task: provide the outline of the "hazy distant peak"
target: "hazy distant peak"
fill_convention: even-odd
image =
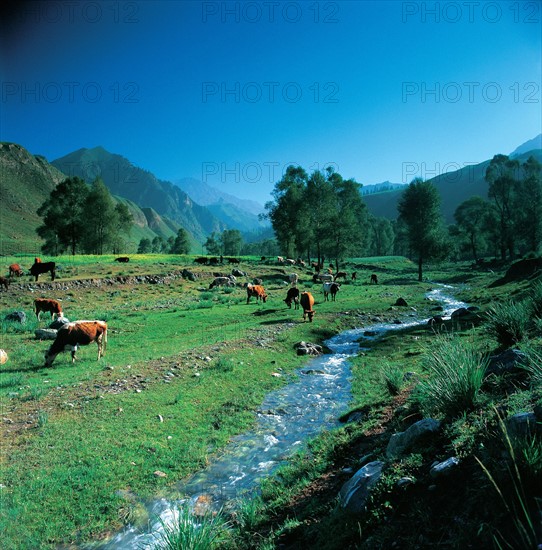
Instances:
[[[542,149],[542,132],[541,134],[517,147],[509,156],[514,157],[528,152],[534,150]]]

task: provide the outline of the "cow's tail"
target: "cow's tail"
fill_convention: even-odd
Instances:
[[[103,324],[103,329],[102,346],[102,350],[101,355],[104,356],[106,351],[107,345],[107,326],[104,322]]]

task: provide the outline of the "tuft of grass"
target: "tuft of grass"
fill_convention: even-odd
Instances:
[[[437,338],[426,353],[425,358],[426,368],[429,374],[428,378],[420,382],[417,387],[417,394],[421,408],[431,414],[440,414],[449,418],[454,418],[473,408],[477,402],[481,388],[484,374],[488,364],[488,358],[483,356],[470,341],[463,341],[456,337],[442,336]]]
[[[488,330],[492,335],[496,337],[498,343],[507,348],[517,344],[527,338],[529,326],[531,319],[530,306],[527,301],[515,302],[510,300],[501,304],[494,305],[488,312]]]
[[[388,391],[391,396],[395,396],[399,394],[404,384],[404,376],[403,372],[401,368],[395,364],[385,363],[382,368],[381,372],[384,383]]]
[[[174,519],[171,525],[160,519],[160,523],[163,531],[155,536],[157,541],[156,547],[163,550],[211,550],[218,548],[230,538],[230,523],[225,520],[222,510],[215,514],[210,511],[203,516],[195,516],[189,505],[185,504],[174,509]]]
[[[22,373],[17,373],[1,380],[0,381],[0,388],[7,388],[21,385],[24,379],[24,377]]]

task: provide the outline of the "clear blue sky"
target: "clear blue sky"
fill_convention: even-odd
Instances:
[[[2,10],[0,140],[14,142],[51,161],[80,148],[100,145],[167,180],[193,176],[228,192],[265,202],[286,165],[296,162],[308,170],[333,164],[342,175],[366,184],[388,181],[409,183],[415,176],[428,177],[490,158],[497,153],[508,153],[542,131],[541,99],[542,5],[539,0],[514,2],[290,1],[119,1],[99,2],[17,2]]]

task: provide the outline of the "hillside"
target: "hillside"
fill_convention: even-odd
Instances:
[[[183,191],[177,186],[169,182],[160,180],[150,172],[135,166],[127,159],[119,155],[110,153],[101,147],[95,147],[91,149],[83,148],[51,162],[55,167],[67,174],[78,176],[90,183],[100,176],[112,194],[128,198],[143,208],[151,208],[161,216],[166,216],[177,223],[191,233],[198,242],[203,242],[212,231],[221,231],[225,225],[206,208],[196,203]]]
[[[21,253],[35,255],[39,253],[42,241],[36,236],[36,229],[42,222],[36,211],[47,198],[54,187],[67,176],[55,167],[48,163],[44,157],[33,155],[20,145],[9,143],[0,143],[0,254],[8,254]],[[115,200],[125,203],[134,219],[134,225],[130,234],[127,252],[135,252],[141,238],[152,239],[157,236],[166,238],[176,235],[180,225],[157,214],[143,211],[135,202],[115,195]]]
[[[476,195],[487,198],[488,185],[485,179],[485,172],[490,163],[490,159],[479,164],[467,166],[459,170],[443,174],[429,180],[436,186],[440,194],[442,202],[442,213],[446,223],[454,223],[453,215],[457,207],[469,197]],[[399,189],[390,192],[365,195],[364,200],[373,215],[390,219],[397,219],[397,204],[403,190]],[[542,163],[542,150],[535,150],[516,156],[517,160],[524,161],[532,155]]]

